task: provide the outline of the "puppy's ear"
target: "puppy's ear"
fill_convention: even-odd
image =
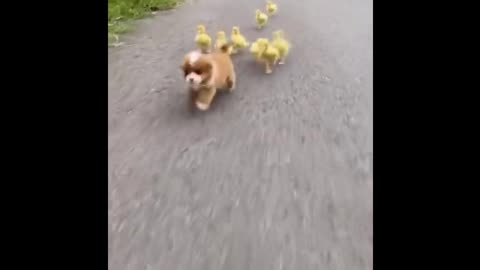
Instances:
[[[181,65],[179,67],[184,76],[186,76],[188,74],[189,64],[187,60],[185,59]]]
[[[179,64],[179,68],[184,71],[186,67],[186,61],[184,60],[180,66]]]
[[[187,69],[188,65],[188,61],[187,57],[184,57],[182,64],[179,66],[181,70],[185,71]]]
[[[209,62],[208,61],[205,65],[206,70],[210,72],[212,69],[212,64]]]
[[[212,69],[212,64],[208,61],[202,60],[204,61],[198,61],[196,65],[196,67],[197,67],[204,72],[210,72]]]

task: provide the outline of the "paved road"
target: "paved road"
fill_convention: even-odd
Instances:
[[[109,265],[109,270],[139,269],[154,270],[199,270],[336,269],[353,270],[372,269],[372,181],[372,125],[372,0],[310,0],[298,1],[278,0],[280,12],[262,32],[254,30],[253,10],[264,1],[199,0],[188,2],[176,10],[163,13],[139,23],[137,31],[125,38],[126,46],[109,49]],[[234,58],[238,74],[238,84],[235,94],[220,96],[210,112],[190,115],[184,110],[185,93],[179,66],[183,54],[192,47],[195,25],[200,22],[205,23],[210,33],[222,28],[229,32],[232,25],[239,25],[244,34],[252,40],[261,36],[269,36],[274,29],[283,28],[294,43],[290,59],[270,76],[264,75],[247,54]]]

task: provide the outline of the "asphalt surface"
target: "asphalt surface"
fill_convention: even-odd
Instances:
[[[372,269],[373,210],[372,205],[373,168],[372,27],[372,0],[312,0],[296,1],[278,0],[279,15],[271,19],[264,30],[258,31],[254,28],[254,9],[263,6],[264,1],[191,0],[173,11],[162,12],[138,23],[137,31],[124,37],[125,46],[109,49],[109,178],[109,270],[145,269],[166,270],[200,270],[335,269],[355,270]],[[189,115],[185,106],[186,93],[179,67],[183,54],[193,48],[195,25],[203,22],[212,36],[220,28],[230,33],[232,25],[238,25],[250,41],[262,36],[270,37],[273,30],[284,29],[293,44],[290,58],[271,75],[265,75],[248,54],[235,56],[234,61],[237,71],[237,88],[233,94],[220,96],[208,112]]]

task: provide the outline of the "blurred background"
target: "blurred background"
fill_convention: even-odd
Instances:
[[[255,9],[265,9],[265,1],[201,0],[108,0],[109,68],[109,122],[108,126],[109,176],[108,214],[109,218],[109,270],[146,269],[206,269],[251,270],[282,269],[340,269],[351,270],[372,269],[373,221],[372,194],[373,186],[373,56],[372,0],[336,0],[274,1],[278,6],[278,13],[270,19],[262,30],[256,30]],[[292,46],[285,65],[276,67],[272,75],[266,75],[247,50],[233,57],[238,79],[236,91],[230,95],[218,95],[209,111],[190,114],[185,107],[186,90],[179,66],[185,53],[195,48],[196,24],[204,24],[213,40],[216,32],[222,30],[229,36],[233,26],[239,26],[243,34],[251,41],[261,37],[271,38],[273,30],[283,29]]]

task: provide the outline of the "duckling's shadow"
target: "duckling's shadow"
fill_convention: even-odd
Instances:
[[[264,68],[265,70],[264,64],[256,62],[257,61],[251,60],[244,64],[244,70],[242,70],[242,75],[244,76],[248,76],[248,78],[255,77],[259,77],[265,75],[264,72]]]
[[[271,77],[272,77],[275,72],[275,70],[277,66],[273,67],[274,71],[272,74],[266,74],[265,71],[265,64],[263,63],[256,62],[255,60],[251,59],[251,60],[247,62],[242,64],[241,74],[242,78],[249,78],[249,81],[262,81]]]
[[[269,34],[268,31],[270,30],[266,29],[269,27],[267,26],[265,26],[261,28],[259,28],[256,26],[249,26],[251,27],[247,28],[248,30],[253,31],[254,31],[255,34],[261,34],[261,35],[265,34]]]

